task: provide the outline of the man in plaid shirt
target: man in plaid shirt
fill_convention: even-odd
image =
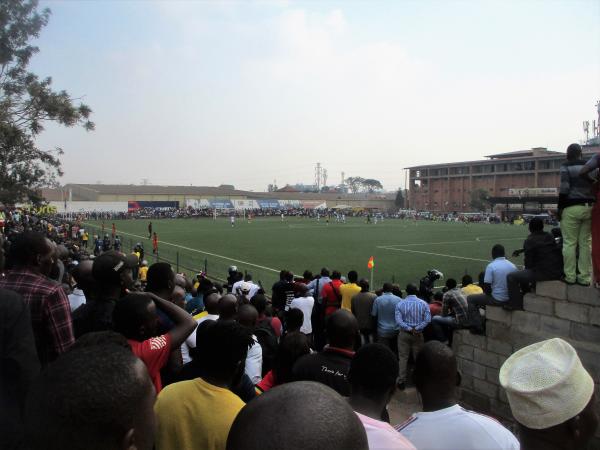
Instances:
[[[47,277],[54,263],[55,249],[51,241],[42,234],[33,232],[26,232],[18,236],[10,248],[8,259],[11,270],[7,272],[5,277],[0,279],[0,287],[14,291],[20,294],[25,302],[29,306],[36,347],[41,364],[46,365],[68,349],[74,342],[74,338],[68,298],[60,284],[51,281]]]
[[[451,338],[453,329],[471,327],[469,326],[478,325],[475,318],[470,317],[467,299],[464,293],[457,287],[457,281],[451,278],[446,281],[447,292],[444,293],[443,299],[442,312],[441,316],[436,316],[432,318],[432,324],[440,325],[449,341]]]

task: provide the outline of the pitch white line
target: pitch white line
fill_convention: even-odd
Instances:
[[[391,244],[384,247],[400,247],[417,246],[438,245],[445,244],[468,243],[482,242],[491,241],[499,241],[518,240],[522,240],[526,239],[522,237],[514,238],[482,239],[478,239],[458,241],[433,242],[429,243],[423,243],[401,244]]]
[[[483,262],[489,263],[491,261],[488,259],[482,259],[465,257],[453,255],[421,251],[398,248],[395,248],[387,246],[377,246],[378,249],[381,249],[397,251],[412,253],[424,254],[434,256],[446,257],[450,258],[468,260]]]
[[[278,273],[281,271],[279,270],[263,266],[244,261],[213,253],[192,248],[173,243],[168,242],[164,241],[159,242],[164,245],[168,245],[190,251],[208,255],[219,258],[262,269]],[[123,235],[128,235],[146,240],[148,237],[126,232],[120,231],[119,230],[118,234]],[[83,223],[92,227],[100,229],[97,225],[92,224],[83,222]]]

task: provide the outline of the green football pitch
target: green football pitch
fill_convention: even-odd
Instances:
[[[283,221],[279,218],[256,218],[251,222],[238,218],[232,228],[228,218],[172,219],[152,220],[153,226],[159,237],[159,259],[169,261],[181,271],[193,273],[207,268],[208,276],[225,279],[228,266],[233,265],[252,274],[254,281],[261,281],[268,291],[277,278],[280,269],[288,269],[300,275],[308,268],[315,274],[323,267],[340,270],[344,275],[351,269],[357,270],[360,277],[370,278],[371,274],[367,267],[368,258],[374,256],[373,288],[379,288],[384,281],[398,282],[402,288],[409,282],[416,282],[430,269],[435,268],[444,273],[445,277],[461,278],[467,272],[476,279],[490,259],[491,247],[497,243],[504,245],[510,258],[516,264],[522,264],[522,259],[510,257],[513,250],[520,248],[528,232],[526,227],[502,224],[471,224],[387,219],[376,224],[367,224],[362,218],[350,218],[344,223],[317,221],[313,218],[287,217]],[[148,220],[114,220],[123,242],[123,249],[128,251],[137,242],[143,243],[149,264],[156,260],[147,232]],[[101,222],[86,222],[92,232],[98,233]],[[112,221],[106,220],[104,229],[110,234]]]

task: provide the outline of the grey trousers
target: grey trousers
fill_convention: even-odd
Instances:
[[[414,358],[418,353],[424,344],[424,338],[422,333],[414,335],[406,331],[400,330],[397,339],[398,347],[399,369],[399,374],[398,383],[406,383],[407,364],[412,350]]]

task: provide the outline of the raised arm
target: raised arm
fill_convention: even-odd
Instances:
[[[169,331],[171,338],[171,349],[179,348],[185,340],[194,330],[197,324],[193,317],[184,310],[178,306],[151,293],[147,293],[154,301],[157,307],[163,311],[174,324],[173,328]]]

